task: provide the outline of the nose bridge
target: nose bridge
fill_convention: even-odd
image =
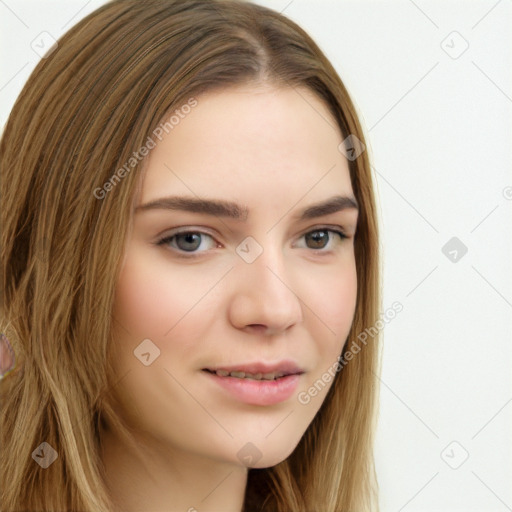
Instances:
[[[294,295],[291,289],[290,276],[290,267],[287,268],[284,254],[281,246],[271,239],[273,237],[267,236],[261,248],[261,254],[251,263],[246,263],[245,268],[245,272],[249,280],[253,281],[253,285],[273,294],[287,296],[290,292]]]
[[[260,253],[250,264],[241,257],[237,264],[239,271],[236,284],[235,301],[240,307],[235,311],[242,312],[236,319],[238,324],[251,325],[263,325],[273,331],[283,330],[296,323],[302,321],[302,308],[300,300],[294,290],[294,284],[291,280],[290,267],[286,265],[285,257],[281,245],[272,242],[271,237],[267,237]]]

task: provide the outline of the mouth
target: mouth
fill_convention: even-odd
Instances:
[[[297,375],[294,373],[273,372],[265,373],[261,373],[252,374],[247,372],[239,371],[233,371],[229,372],[225,370],[220,370],[212,371],[214,370],[205,369],[204,371],[214,374],[220,377],[231,377],[241,379],[248,379],[258,381],[274,381],[283,377],[290,375]]]
[[[204,368],[203,371],[214,374],[220,377],[231,377],[241,379],[247,379],[259,381],[271,381],[292,375],[299,375],[305,372],[295,364],[286,361],[275,364],[255,363]]]
[[[271,365],[260,363],[203,368],[202,371],[231,397],[248,404],[266,406],[283,402],[290,398],[297,388],[301,375],[306,372],[295,365],[287,362]]]

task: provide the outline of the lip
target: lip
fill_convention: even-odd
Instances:
[[[280,361],[276,363],[266,363],[262,361],[257,361],[250,363],[246,363],[217,366],[208,366],[203,370],[208,370],[212,372],[219,370],[223,370],[229,372],[261,373],[266,373],[281,372],[289,375],[299,373],[304,373],[304,370],[297,365],[292,361],[287,360],[285,361]]]
[[[250,405],[266,406],[278,404],[289,399],[297,389],[301,376],[305,372],[291,361],[282,361],[274,364],[260,362],[232,365],[226,365],[204,368],[203,372],[207,378],[227,392],[235,399]],[[256,380],[216,375],[215,370],[236,371],[243,371],[249,373],[264,373],[281,372],[287,375],[273,380]]]
[[[228,376],[224,377],[205,371],[204,374],[210,379],[230,394],[235,399],[250,405],[267,406],[277,404],[285,401],[290,398],[297,388],[300,380],[301,374],[294,374],[282,377],[275,380],[261,381],[232,377]]]

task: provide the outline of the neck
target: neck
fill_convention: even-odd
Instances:
[[[132,449],[110,430],[102,430],[102,452],[101,457],[105,467],[108,488],[113,499],[123,512],[175,512],[212,512],[221,510],[225,512],[241,512],[242,510],[247,479],[247,469],[230,463],[216,460],[174,448],[163,447],[154,440],[140,439],[141,453]]]

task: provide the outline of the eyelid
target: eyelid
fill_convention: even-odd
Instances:
[[[305,232],[306,233],[313,231],[322,230],[336,230],[345,232],[345,228],[341,225],[337,224],[317,224],[319,225],[314,225],[308,228]]]
[[[328,231],[336,233],[340,233],[344,237],[348,238],[349,236],[348,232],[343,226],[337,225],[327,225],[324,224],[316,226],[310,227],[304,231],[302,233],[299,237],[300,238],[310,233],[318,231]]]
[[[176,235],[187,233],[197,233],[209,236],[215,239],[219,236],[209,228],[206,228],[202,226],[192,226],[184,226],[178,227],[168,230],[163,231],[162,234],[157,235],[158,242],[164,239],[170,238]]]

